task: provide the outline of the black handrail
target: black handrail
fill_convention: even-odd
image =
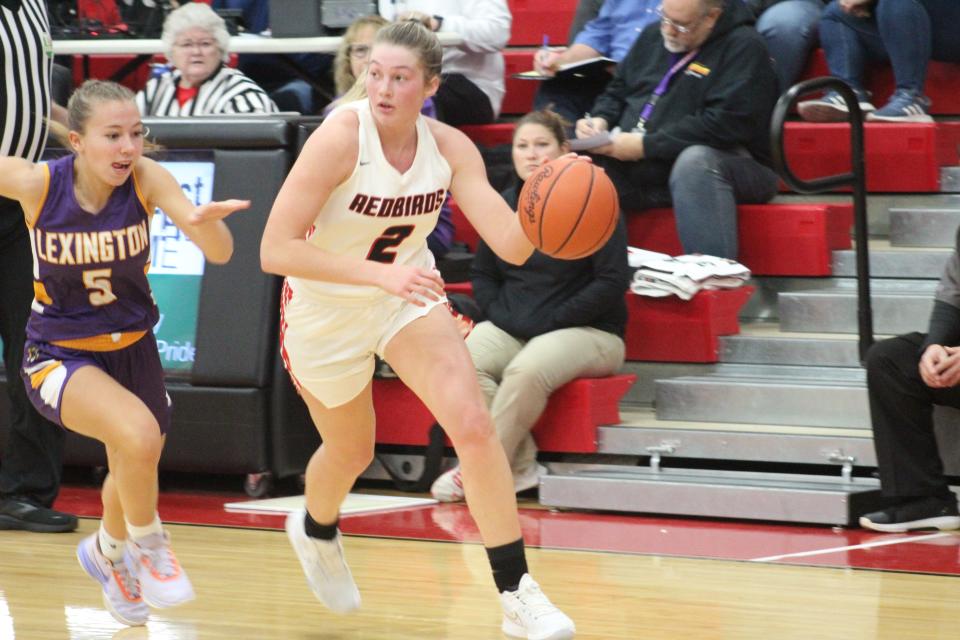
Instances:
[[[818,193],[838,187],[851,186],[853,191],[858,307],[859,356],[862,363],[874,339],[870,291],[866,190],[866,178],[864,152],[862,114],[857,95],[846,83],[836,77],[821,77],[808,80],[793,86],[780,97],[774,109],[771,124],[771,139],[774,167],[789,187],[800,193]],[[837,91],[843,99],[848,109],[851,126],[851,172],[807,180],[798,179],[788,166],[783,138],[785,121],[793,104],[799,96],[826,89]]]

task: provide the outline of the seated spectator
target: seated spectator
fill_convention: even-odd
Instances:
[[[620,62],[636,40],[641,30],[648,24],[657,20],[656,10],[660,0],[605,0],[597,15],[586,23],[581,31],[575,34],[569,47],[543,48],[534,56],[534,68],[541,74],[552,78],[541,83],[534,98],[534,109],[549,108],[571,123],[582,117],[585,112],[589,111],[595,99],[604,90],[612,75],[605,72],[580,76],[568,74],[558,77],[554,74],[560,66],[600,56]],[[580,4],[589,4],[589,0],[583,0]]]
[[[860,107],[868,120],[895,122],[930,122],[930,100],[923,94],[929,60],[960,62],[960,40],[957,36],[957,26],[960,22],[960,3],[953,0],[834,0],[825,10],[820,23],[820,39],[831,74],[845,81],[857,94]],[[876,110],[863,85],[865,66],[872,61],[890,61],[897,87],[886,105]],[[800,102],[797,109],[803,119],[815,122],[845,121],[849,111],[837,92],[829,92],[820,99]]]
[[[327,82],[333,58],[330,54],[309,53],[289,54],[240,54],[237,67],[266,90],[281,111],[292,111],[304,114],[314,114],[332,99],[332,86]],[[269,0],[212,0],[212,6],[215,10],[230,9],[242,11],[242,23],[247,33],[260,34],[269,31]]]
[[[701,253],[733,259],[738,258],[736,204],[768,202],[775,195],[779,178],[769,166],[769,120],[777,97],[775,76],[763,38],[752,27],[752,13],[740,1],[724,5],[724,0],[663,0],[660,24],[647,26],[617,69],[615,76],[591,110],[594,116],[577,121],[577,136],[583,138],[618,127],[608,144],[592,149],[618,188],[621,205],[627,212],[672,204],[684,253]]]
[[[150,79],[144,89],[137,93],[136,100],[141,113],[146,116],[187,116],[217,114],[247,114],[276,112],[277,108],[265,91],[240,71],[227,67],[229,38],[225,23],[206,3],[190,2],[171,12],[165,20],[162,37],[168,59],[172,67],[169,71]]]
[[[824,6],[828,0],[747,0],[747,4],[751,7],[757,17],[756,28],[766,41],[777,75],[779,92],[783,93],[797,81],[804,69],[810,53],[818,43],[818,26]]]
[[[867,381],[872,425],[882,493],[894,503],[889,508],[864,515],[860,520],[861,526],[883,532],[901,532],[924,528],[947,530],[960,528],[957,499],[949,488],[934,430],[933,413],[935,405],[960,408],[960,267],[960,233],[957,245],[946,266],[936,292],[927,334],[911,333],[880,341],[870,349],[866,357]]]
[[[356,94],[352,93],[358,79],[367,66],[371,47],[378,30],[390,22],[378,15],[359,17],[352,22],[343,35],[333,62],[333,75],[336,97],[324,110],[323,115],[326,115],[342,102],[361,98],[362,86],[356,86]],[[436,116],[432,106],[432,100],[428,99],[425,105],[430,104],[430,110],[424,114],[434,118]]]
[[[498,117],[505,92],[505,67],[502,51],[510,37],[511,15],[506,0],[462,0],[456,3],[443,0],[406,0],[401,13],[394,13],[394,3],[380,1],[381,12],[385,17],[399,19],[414,19],[420,21],[433,31],[455,33],[464,40],[459,46],[445,48],[442,63],[441,85],[433,99],[436,109],[436,118],[453,126],[491,123]]]
[[[625,222],[621,219],[612,237],[602,249],[588,258],[570,261],[553,258],[537,251],[520,267],[499,259],[481,240],[472,271],[473,294],[485,318],[465,338],[498,433],[511,466],[516,492],[536,487],[546,470],[536,462],[537,448],[530,433],[555,390],[576,378],[613,375],[623,365],[625,356],[624,332],[627,315],[625,297],[630,279],[627,257]],[[513,140],[513,159],[518,181],[502,195],[515,208],[523,181],[544,162],[557,158],[568,150],[562,121],[555,113],[535,111],[520,119]],[[430,491],[440,501],[459,501],[465,498],[457,467],[439,476]]]

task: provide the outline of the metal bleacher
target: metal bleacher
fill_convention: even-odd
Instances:
[[[557,507],[846,525],[877,503],[879,483],[871,474],[876,465],[864,372],[859,363],[855,251],[834,250],[830,275],[819,277],[781,275],[754,277],[755,295],[740,311],[740,333],[721,337],[716,364],[627,363],[626,369],[639,377],[621,409],[623,423],[599,429],[599,455],[587,460],[569,457],[552,465],[540,488],[541,503]],[[871,289],[874,330],[878,337],[911,331],[925,331],[937,280],[951,251],[960,219],[954,123],[941,111],[935,124],[866,125],[866,141]],[[807,177],[849,167],[848,126],[787,123],[787,154]],[[935,416],[947,474],[960,474],[959,412],[939,407]],[[777,202],[848,201],[847,195],[798,196],[785,191]],[[960,66],[939,65],[937,74],[960,78]]]

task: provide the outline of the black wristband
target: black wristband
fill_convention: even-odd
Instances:
[[[444,20],[443,16],[437,15],[433,15],[432,17],[436,22],[437,26],[435,30],[435,31],[439,31],[442,27],[443,21]]]

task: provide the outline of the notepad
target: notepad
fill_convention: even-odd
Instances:
[[[593,149],[607,145],[613,142],[614,137],[620,133],[620,128],[615,128],[611,131],[605,131],[599,132],[591,136],[584,138],[577,138],[569,140],[569,144],[572,151],[581,151]]]
[[[616,61],[606,57],[599,56],[573,62],[560,66],[556,72],[556,77],[572,76],[573,77],[584,77],[595,76],[604,73],[608,73],[608,69],[610,65],[615,65]],[[534,70],[512,74],[512,78],[532,80],[543,80],[550,79],[551,76],[545,76]]]

